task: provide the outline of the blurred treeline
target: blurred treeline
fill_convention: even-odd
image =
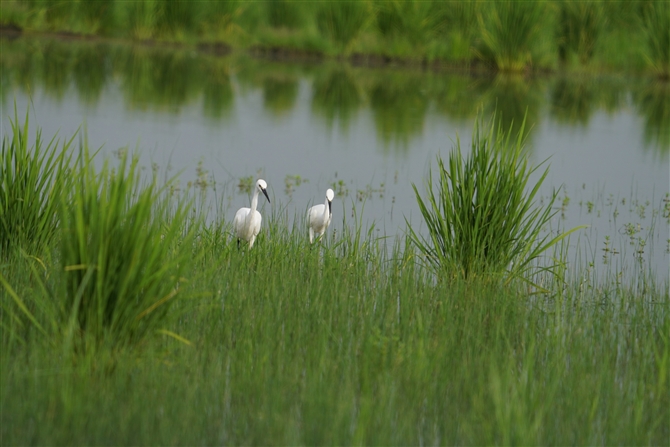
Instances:
[[[0,11],[0,24],[19,28],[27,32],[62,32],[137,40],[153,40],[189,43],[218,42],[237,48],[280,48],[313,54],[352,57],[369,56],[381,63],[396,59],[420,64],[443,63],[469,67],[487,67],[505,71],[518,71],[532,69],[552,69],[649,72],[667,78],[670,74],[670,2],[659,0],[591,0],[523,1],[501,0],[483,1],[469,0],[376,0],[307,2],[299,0],[271,0],[265,1],[221,0],[199,1],[175,0],[74,0],[66,1],[44,0],[3,1]]]
[[[452,120],[472,121],[480,108],[489,114],[496,110],[508,125],[521,122],[527,112],[529,122],[539,122],[544,114],[563,124],[586,126],[597,111],[610,113],[632,106],[644,121],[646,147],[666,154],[670,148],[670,87],[667,82],[642,78],[634,80],[620,76],[533,76],[500,73],[495,75],[449,74],[420,70],[373,69],[332,62],[284,63],[236,54],[222,57],[205,52],[159,48],[148,45],[123,45],[95,42],[64,42],[52,39],[20,39],[2,41],[0,64],[3,103],[14,101],[11,91],[20,90],[30,95],[37,86],[53,98],[62,98],[74,92],[81,102],[96,104],[109,84],[116,82],[129,109],[152,109],[177,113],[185,106],[200,104],[204,116],[216,121],[225,120],[231,114],[236,96],[251,90],[262,90],[264,107],[268,113],[280,117],[297,106],[300,81],[307,81],[310,86],[312,112],[329,126],[335,126],[345,132],[361,110],[371,109],[378,134],[390,147],[407,148],[411,138],[421,133],[430,114],[442,115]]]

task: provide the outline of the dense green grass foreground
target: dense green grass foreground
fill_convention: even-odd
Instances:
[[[388,58],[423,63],[438,61],[465,66],[482,63],[506,71],[521,71],[529,68],[586,67],[592,69],[649,71],[668,78],[670,74],[670,7],[666,1],[647,0],[607,1],[590,0],[526,1],[500,0],[491,1],[461,0],[373,0],[306,2],[299,0],[248,1],[228,0],[194,2],[166,0],[122,1],[115,0],[73,1],[31,0],[2,2],[0,23],[33,32],[65,32],[126,38],[137,40],[158,40],[180,42],[222,43],[244,48],[276,49],[277,47],[317,55],[353,55],[356,60],[371,58],[378,64]]]
[[[288,227],[283,213],[265,213],[264,231],[252,250],[237,250],[228,222],[205,225],[194,202],[176,198],[174,191],[141,178],[130,160],[96,173],[88,162],[84,142],[73,170],[54,173],[62,202],[52,209],[49,200],[33,201],[35,213],[59,221],[57,234],[30,246],[10,232],[0,259],[1,346],[0,373],[0,439],[3,445],[50,444],[162,444],[372,444],[376,445],[461,444],[663,444],[670,437],[668,375],[670,367],[670,329],[668,285],[628,286],[624,283],[588,284],[557,281],[548,295],[533,295],[482,275],[470,281],[447,278],[423,267],[409,239],[397,240],[390,251],[355,224],[321,246],[310,247],[303,227]],[[9,169],[12,138],[3,143],[3,198],[12,196],[13,184],[36,181],[22,169]]]

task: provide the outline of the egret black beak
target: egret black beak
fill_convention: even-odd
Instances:
[[[332,202],[330,201],[328,202],[329,214],[332,214]]]
[[[271,203],[267,193],[266,189],[261,189],[261,190],[265,196],[269,204],[270,203]]]

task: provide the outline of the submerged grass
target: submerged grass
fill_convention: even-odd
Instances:
[[[0,287],[3,356],[0,360],[0,437],[6,444],[424,444],[661,444],[670,436],[668,381],[670,350],[667,283],[641,293],[622,284],[616,297],[568,283],[560,294],[528,296],[524,291],[495,282],[437,281],[432,271],[423,267],[409,238],[396,240],[391,248],[362,227],[360,215],[344,223],[345,231],[317,246],[309,245],[301,219],[290,225],[287,213],[273,200],[273,212],[266,208],[262,232],[252,250],[237,250],[229,221],[194,227],[191,241],[177,213],[163,210],[153,182],[142,186],[136,180],[136,164],[126,162],[101,177],[82,169],[73,172],[79,205],[63,211],[65,234],[51,247],[57,254],[65,244],[68,250],[43,269],[47,284],[63,283],[74,270],[81,276],[69,290],[53,288],[55,300],[73,300],[81,290],[90,290],[85,296],[115,292],[119,315],[128,311],[134,318],[175,287],[178,274],[193,280],[179,283],[179,291],[157,329],[142,340],[140,349],[102,343],[86,355],[62,356],[61,340],[34,336],[36,327],[14,319],[12,293],[21,297],[41,327],[49,328],[49,314],[40,311],[44,291],[34,285],[36,270],[15,258],[0,266],[4,286]],[[63,269],[73,265],[101,265],[105,258],[114,269]],[[19,344],[12,329],[21,324],[30,329]],[[91,322],[104,317],[106,308],[91,306]],[[125,337],[111,326],[104,329],[110,337]],[[68,329],[71,319],[57,322],[62,331]],[[93,289],[83,282],[88,271]],[[83,334],[87,327],[79,325],[75,334]]]

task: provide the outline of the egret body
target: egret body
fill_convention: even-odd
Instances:
[[[263,193],[270,204],[270,200],[267,193],[267,183],[262,179],[258,179],[255,185],[254,193],[251,202],[251,208],[245,207],[241,208],[236,212],[233,223],[235,232],[237,237],[238,247],[241,239],[247,240],[249,244],[249,248],[252,248],[256,237],[259,232],[261,227],[262,217],[260,213],[257,209],[259,192]]]
[[[334,193],[332,189],[328,189],[326,193],[326,199],[324,204],[315,205],[308,210],[308,223],[310,243],[313,243],[315,236],[319,237],[324,234],[332,219],[332,201],[334,197]]]

